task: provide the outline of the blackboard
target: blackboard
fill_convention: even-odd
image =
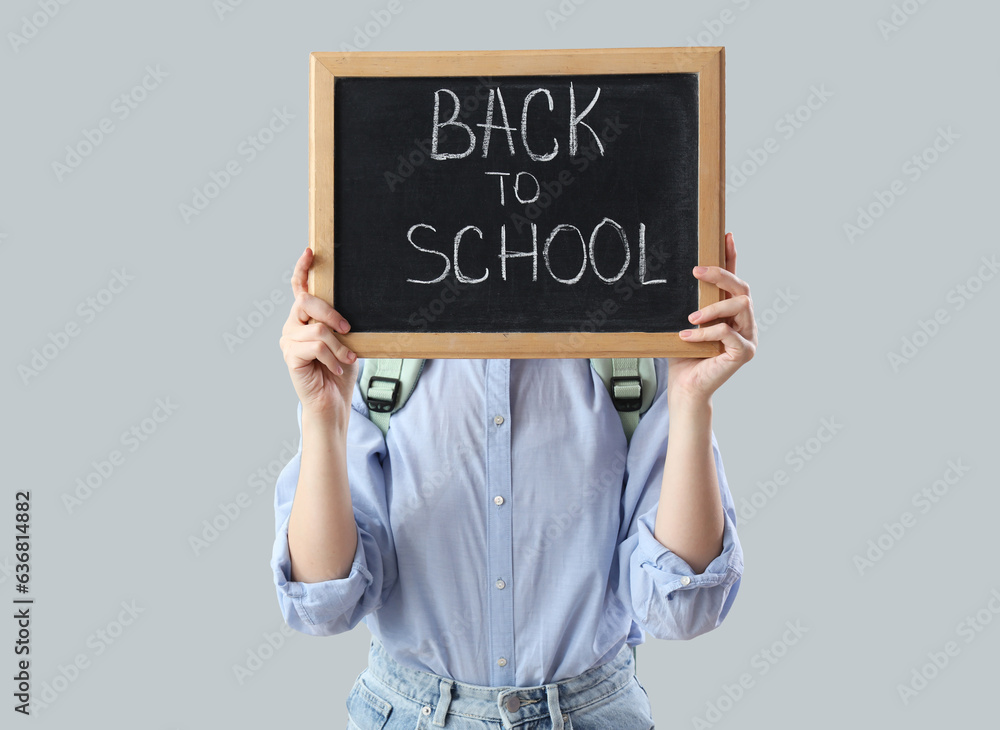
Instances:
[[[704,57],[678,53],[705,49],[657,49],[638,62],[633,52],[574,52],[577,72],[545,73],[554,52],[515,52],[520,64],[485,54],[476,74],[414,54],[314,54],[310,171],[314,190],[324,173],[332,179],[329,220],[311,225],[314,249],[329,283],[328,301],[353,324],[344,340],[362,356],[547,357],[717,353],[715,343],[684,343],[672,333],[690,326],[686,317],[713,296],[690,272],[721,251],[720,139],[719,98],[705,105]],[[333,102],[319,118],[316,62],[336,61],[323,89]],[[715,158],[705,165],[705,106],[714,120]],[[315,243],[320,228],[331,236],[328,261],[321,261]],[[327,131],[333,144],[320,153],[316,134]],[[715,190],[702,179],[707,169],[713,171]],[[651,56],[667,69],[649,69]],[[677,58],[689,60],[689,69],[678,68]],[[621,65],[632,55],[631,71]],[[594,73],[604,65],[614,72]]]

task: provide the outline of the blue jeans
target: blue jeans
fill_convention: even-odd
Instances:
[[[349,717],[348,730],[430,730],[441,727],[453,730],[650,730],[654,727],[648,695],[634,674],[634,661],[630,645],[625,644],[614,659],[562,682],[524,688],[483,686],[464,683],[400,665],[388,655],[381,643],[373,637],[369,653],[369,667],[359,674],[347,700]]]

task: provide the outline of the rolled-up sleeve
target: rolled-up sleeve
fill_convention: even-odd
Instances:
[[[297,412],[300,434],[298,451],[277,477],[275,496],[276,531],[271,563],[279,604],[285,620],[291,628],[303,633],[320,636],[338,634],[353,628],[367,615],[381,606],[396,580],[396,559],[389,523],[382,460],[385,454],[385,442],[380,430],[367,417],[367,409],[356,384],[347,440],[348,476],[357,531],[357,546],[349,574],[345,578],[309,583],[290,580],[291,566],[288,543],[288,523],[299,474],[302,450],[302,406],[298,403]]]
[[[640,421],[629,446],[622,502],[623,525],[627,526],[617,548],[614,588],[619,599],[639,627],[654,637],[662,639],[690,639],[718,627],[727,615],[737,595],[743,570],[743,555],[736,529],[735,507],[728,485],[715,433],[710,436],[725,520],[722,549],[702,573],[698,575],[685,560],[661,544],[654,536],[657,510],[672,507],[659,504],[666,452],[669,420],[665,392],[667,369],[665,359],[656,359],[658,392],[650,408]]]

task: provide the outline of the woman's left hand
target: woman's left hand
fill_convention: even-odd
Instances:
[[[712,394],[737,370],[754,356],[758,340],[757,328],[748,284],[736,276],[736,250],[732,233],[727,233],[725,241],[725,268],[714,266],[693,268],[696,279],[717,285],[724,293],[724,299],[694,312],[688,318],[693,323],[721,320],[713,325],[680,331],[680,336],[684,342],[722,341],[725,351],[712,358],[669,358],[667,394],[669,403],[680,397],[686,402],[708,402]]]

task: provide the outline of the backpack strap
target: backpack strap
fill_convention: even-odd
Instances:
[[[657,387],[655,364],[652,358],[593,358],[589,361],[606,386],[622,422],[628,443],[639,422],[641,416],[648,410],[656,393]]]
[[[649,409],[657,389],[655,366],[652,358],[593,358],[589,361],[606,386],[622,422],[627,441],[629,442],[641,416]],[[414,388],[425,363],[424,359],[365,358],[360,381],[361,392],[369,409],[369,417],[380,429],[385,437],[388,430],[390,416],[405,405]]]
[[[385,437],[388,430],[390,416],[405,404],[414,388],[424,365],[425,359],[407,359],[365,358],[359,386],[368,408],[370,420],[377,425]]]

